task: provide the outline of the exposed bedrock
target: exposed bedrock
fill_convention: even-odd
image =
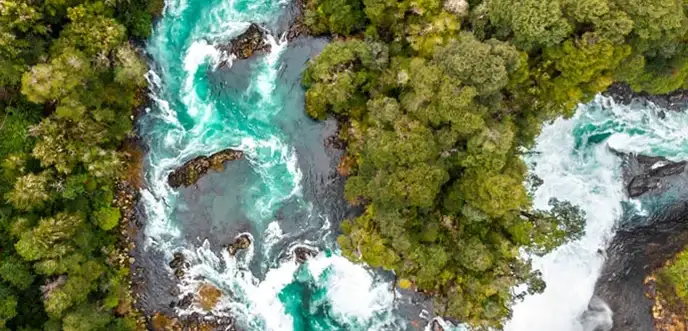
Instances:
[[[665,109],[676,111],[685,110],[688,105],[688,90],[680,89],[671,93],[663,95],[652,95],[642,92],[638,93],[632,91],[630,87],[621,83],[614,83],[604,94],[608,96],[613,97],[616,102],[623,104],[629,104],[633,102],[647,103],[650,102]]]
[[[200,156],[188,161],[183,165],[168,175],[168,182],[171,187],[176,188],[183,186],[190,186],[194,184],[204,175],[210,170],[221,171],[224,169],[224,163],[228,161],[234,161],[243,157],[243,152],[231,149],[226,149],[208,156]]]
[[[661,157],[638,155],[633,155],[616,151],[610,148],[610,150],[622,159],[623,179],[627,195],[632,198],[637,198],[648,192],[655,195],[661,194],[671,187],[672,183],[676,182],[676,176],[681,174],[684,178],[688,178],[688,174],[685,173],[686,169],[686,161],[673,162]]]
[[[679,198],[678,202],[649,214],[640,225],[632,226],[628,225],[620,226],[610,243],[606,252],[607,258],[595,288],[595,295],[608,304],[613,313],[613,331],[645,331],[654,329],[651,311],[653,302],[645,296],[645,279],[653,272],[685,247],[688,242],[688,201]],[[685,170],[685,162],[672,162],[663,158],[638,155],[632,155],[616,152],[623,160],[623,176],[627,194],[631,197],[653,197],[660,196],[672,187],[684,183],[688,177]]]

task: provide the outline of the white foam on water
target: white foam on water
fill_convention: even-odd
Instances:
[[[603,266],[604,258],[598,251],[606,249],[606,244],[613,234],[613,227],[622,215],[622,201],[627,201],[640,215],[645,211],[639,200],[629,200],[623,190],[620,159],[610,151],[608,147],[624,152],[663,156],[673,159],[685,158],[688,127],[688,116],[679,112],[665,113],[665,120],[659,117],[660,109],[654,105],[644,106],[620,106],[608,98],[599,96],[590,104],[581,106],[574,118],[568,120],[560,119],[544,128],[534,148],[538,153],[526,159],[536,165],[530,170],[545,182],[535,193],[534,205],[539,208],[547,208],[547,202],[552,197],[567,200],[581,207],[587,214],[586,234],[581,240],[564,245],[546,256],[534,258],[534,267],[541,270],[547,287],[543,294],[530,296],[514,307],[513,317],[504,328],[509,331],[592,331],[595,326],[607,323],[611,314],[602,314],[591,324],[590,320],[580,319],[591,301],[595,283]],[[610,134],[602,143],[586,145],[584,138],[583,145],[576,147],[576,138],[574,132],[581,134],[581,128],[596,127],[594,134]]]
[[[285,308],[279,298],[280,292],[293,281],[299,265],[292,259],[281,264],[276,268],[269,270],[262,281],[256,278],[248,271],[247,267],[253,257],[250,253],[238,258],[231,256],[223,249],[220,256],[213,253],[207,240],[202,246],[194,250],[185,250],[184,254],[192,264],[191,268],[186,272],[182,282],[180,299],[189,293],[195,293],[202,284],[209,281],[226,293],[212,312],[217,316],[225,315],[229,311],[252,330],[279,331],[293,330],[293,318],[285,312]],[[394,306],[394,295],[390,289],[390,284],[376,279],[374,273],[363,266],[355,264],[345,258],[335,254],[329,256],[320,252],[316,257],[310,258],[305,266],[315,281],[314,287],[327,289],[327,306],[331,307],[331,317],[340,323],[354,327],[361,325],[370,325],[372,330],[381,330],[374,325],[389,325],[389,321],[379,316],[391,311]],[[178,311],[182,316],[195,312],[202,312],[195,306],[190,309]],[[234,295],[227,295],[227,289]]]
[[[598,249],[604,249],[605,240],[611,236],[613,226],[622,213],[621,200],[625,199],[622,190],[618,158],[611,153],[604,144],[597,145],[588,153],[575,153],[573,129],[583,115],[579,114],[572,120],[559,119],[551,125],[544,128],[534,149],[542,154],[531,159],[538,164],[531,171],[545,182],[535,193],[534,206],[545,209],[550,198],[555,197],[566,200],[578,205],[586,212],[587,218],[586,234],[581,240],[570,243],[541,258],[534,258],[534,267],[541,270],[547,287],[542,295],[529,296],[524,301],[514,307],[514,316],[506,326],[506,330],[562,330],[583,330],[576,319],[585,310],[593,292],[595,282],[603,263],[603,257],[598,253]]]
[[[390,311],[394,306],[394,294],[390,284],[376,279],[375,275],[363,265],[356,264],[341,256],[334,254],[328,257],[321,253],[315,258],[308,261],[308,268],[311,274],[315,279],[324,278],[325,283],[320,285],[327,288],[328,301],[331,305],[333,316],[339,321],[344,321],[351,325],[362,325],[369,324],[371,320],[375,319],[380,312]]]

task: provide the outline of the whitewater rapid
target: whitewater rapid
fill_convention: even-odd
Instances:
[[[625,153],[664,157],[676,161],[688,159],[688,117],[685,113],[667,111],[652,104],[638,102],[627,105],[617,104],[612,98],[598,96],[590,103],[579,106],[575,116],[569,120],[559,119],[543,128],[535,146],[525,158],[532,173],[541,178],[544,182],[534,193],[534,205],[538,208],[546,208],[551,197],[568,200],[582,208],[586,213],[586,234],[582,239],[563,246],[543,257],[534,257],[534,266],[542,271],[547,287],[542,295],[530,296],[514,307],[513,317],[506,325],[506,330],[519,331],[533,330],[592,331],[603,325],[611,326],[611,313],[597,297],[591,302],[604,313],[582,318],[592,298],[595,284],[600,274],[605,259],[604,252],[624,214],[647,214],[646,209],[653,206],[644,206],[642,201],[628,198],[624,191],[620,158],[611,149]]]
[[[153,105],[138,125],[148,148],[145,167],[146,188],[141,192],[146,214],[146,249],[162,253],[167,262],[177,253],[183,253],[190,265],[180,281],[178,299],[195,292],[203,283],[211,283],[224,294],[212,313],[216,316],[232,315],[244,327],[252,331],[275,330],[402,330],[413,327],[407,322],[420,316],[400,316],[398,307],[401,294],[390,289],[389,277],[339,256],[335,239],[336,219],[307,188],[307,183],[323,179],[313,175],[308,150],[322,149],[322,137],[304,132],[320,124],[313,123],[293,100],[304,97],[296,78],[286,87],[284,77],[289,70],[283,57],[290,45],[273,28],[266,41],[272,46],[270,52],[251,61],[246,89],[231,94],[210,77],[239,61],[220,48],[255,22],[274,27],[287,3],[280,1],[213,0],[209,1],[167,0],[164,13],[146,47],[152,59],[152,69],[148,74]],[[681,113],[668,113],[662,119],[657,108],[620,106],[605,97],[597,97],[592,103],[580,106],[574,118],[546,125],[534,148],[525,157],[531,171],[545,181],[534,193],[534,206],[544,209],[552,196],[580,205],[587,213],[586,235],[580,240],[564,246],[547,256],[534,258],[534,265],[542,271],[548,286],[543,295],[530,296],[514,307],[513,318],[505,325],[508,331],[592,331],[590,323],[579,318],[588,305],[604,259],[602,252],[628,201],[622,190],[620,162],[607,148],[684,160],[688,119]],[[202,229],[191,228],[190,212],[195,210],[189,193],[170,189],[166,175],[197,155],[206,155],[227,148],[243,150],[247,159],[233,164],[227,173],[213,175],[215,179],[242,175],[231,189],[231,201],[217,201],[212,196],[196,197],[213,214],[223,213],[220,222]],[[247,251],[232,257],[209,238],[188,239],[185,233],[210,233],[238,221],[248,224],[237,233],[249,235],[254,243]],[[321,251],[305,265],[295,263],[291,251],[298,245],[308,245]],[[186,309],[177,309],[177,314],[205,313],[196,304]],[[630,201],[640,212],[643,204]]]
[[[153,60],[153,68],[147,75],[154,104],[139,125],[149,148],[145,168],[146,187],[141,194],[147,217],[145,231],[147,249],[161,252],[167,262],[177,253],[183,253],[189,266],[179,281],[178,300],[197,292],[201,285],[209,283],[222,291],[221,301],[209,312],[215,316],[235,316],[240,326],[249,330],[398,330],[404,328],[404,322],[391,312],[395,309],[394,296],[388,284],[375,273],[338,255],[328,213],[321,210],[304,194],[304,172],[295,149],[295,140],[309,137],[286,129],[294,124],[313,125],[301,108],[296,112],[286,106],[297,92],[279,84],[286,69],[281,59],[288,45],[283,35],[272,33],[266,37],[271,51],[251,61],[247,87],[238,93],[223,93],[210,77],[210,73],[227,69],[237,60],[219,47],[243,32],[253,21],[271,27],[285,7],[285,3],[274,1],[217,1],[167,1],[163,18],[157,25],[147,49]],[[247,223],[244,234],[252,238],[253,246],[234,257],[210,240],[226,240],[231,238],[189,240],[184,233],[191,230],[187,210],[194,207],[184,191],[173,190],[167,183],[168,174],[188,160],[200,155],[206,155],[227,148],[242,150],[247,157],[232,169],[244,171],[246,178],[241,187],[233,187],[235,200],[224,215]],[[322,252],[304,265],[295,264],[291,252],[297,244],[309,244]],[[279,220],[278,214],[288,207],[289,212],[304,216],[293,225]],[[177,308],[177,315],[207,314],[195,303],[187,308]],[[209,206],[216,212],[227,208],[210,197]],[[283,225],[298,229],[311,236],[283,232]],[[322,149],[321,140],[312,142]]]

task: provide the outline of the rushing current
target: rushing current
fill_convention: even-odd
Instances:
[[[148,76],[153,104],[138,124],[148,149],[145,168],[146,187],[141,193],[147,216],[145,231],[147,249],[162,252],[168,262],[176,252],[183,252],[191,265],[181,281],[179,298],[196,291],[204,283],[211,283],[223,292],[220,303],[211,311],[215,316],[230,314],[247,330],[395,330],[418,329],[416,310],[412,316],[398,306],[402,295],[391,290],[390,277],[340,257],[336,242],[337,222],[344,216],[331,177],[332,165],[323,146],[323,132],[332,131],[332,122],[320,123],[311,120],[304,114],[299,76],[304,64],[315,51],[299,43],[290,44],[273,29],[267,41],[272,50],[247,61],[239,61],[220,49],[254,22],[273,28],[287,4],[276,0],[167,0],[164,13],[147,44],[152,66]],[[548,286],[543,295],[530,296],[516,305],[506,329],[516,331],[589,331],[609,321],[610,315],[589,319],[581,318],[593,294],[593,287],[604,261],[601,253],[625,211],[643,213],[643,202],[628,200],[622,189],[620,160],[608,148],[675,159],[686,159],[688,118],[680,113],[667,113],[653,106],[621,106],[604,97],[597,97],[591,104],[581,105],[574,117],[547,125],[526,158],[531,171],[545,181],[534,193],[535,207],[545,208],[550,197],[565,199],[581,206],[587,213],[586,236],[541,258],[534,258],[534,265],[542,271]],[[227,165],[226,171],[207,175],[196,187],[173,191],[167,183],[167,174],[190,159],[228,148],[243,150],[247,158]],[[249,251],[231,257],[222,247],[244,232],[254,240]],[[291,252],[299,244],[318,249],[321,253],[302,265],[294,262]],[[177,313],[184,315],[202,311],[194,305]]]

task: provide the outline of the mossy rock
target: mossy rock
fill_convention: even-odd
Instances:
[[[237,160],[243,158],[243,152],[231,149],[226,149],[208,156],[199,156],[185,163],[185,164],[168,175],[168,183],[172,188],[187,187],[193,185],[210,170],[220,171],[224,170],[224,164],[225,162]]]
[[[201,286],[197,292],[196,298],[197,302],[202,309],[206,311],[211,311],[217,304],[222,296],[222,292],[214,286],[208,283]]]

